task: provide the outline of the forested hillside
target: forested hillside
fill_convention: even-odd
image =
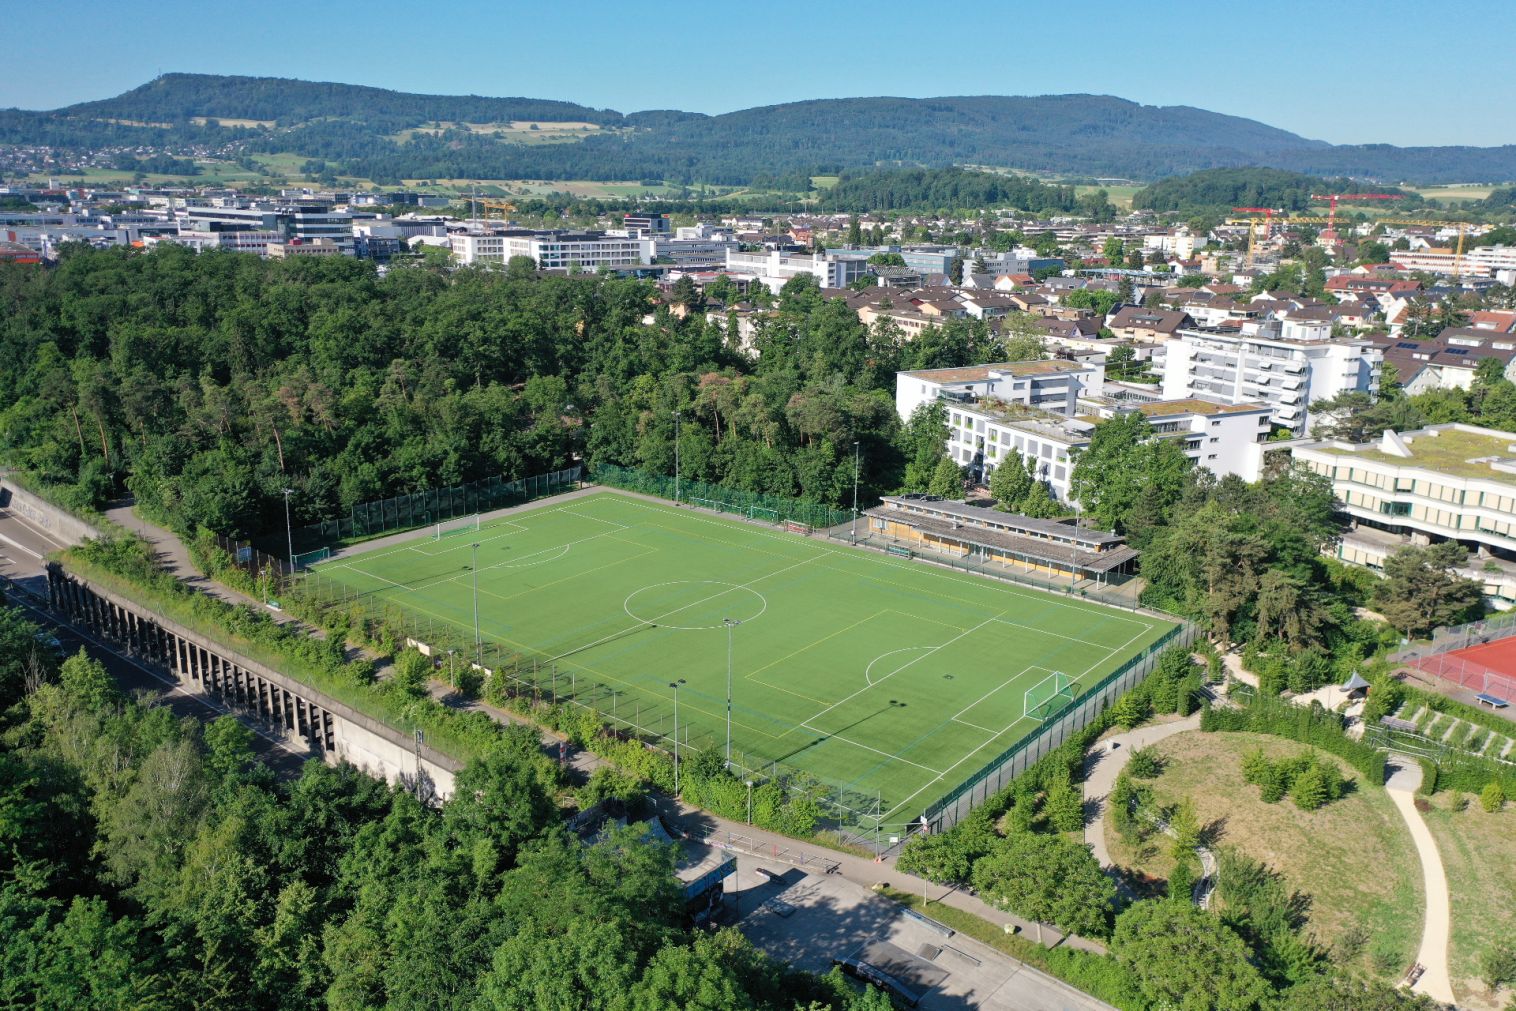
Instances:
[[[858,213],[904,209],[1009,207],[1033,213],[1076,213],[1102,219],[1114,214],[1114,208],[1100,195],[1081,198],[1073,186],[1048,185],[1032,178],[956,168],[937,169],[904,169],[849,173],[823,195],[820,204],[823,209]]]
[[[544,99],[422,96],[356,86],[263,78],[168,74],[118,97],[48,112],[0,111],[0,143],[85,147],[138,144],[160,147],[213,146],[230,155],[288,152],[333,163],[343,174],[390,183],[406,178],[665,179],[675,182],[744,185],[863,167],[938,167],[975,163],[1049,173],[1154,178],[1213,167],[1263,165],[1317,173],[1432,182],[1516,179],[1516,148],[1398,148],[1387,145],[1336,147],[1247,119],[1186,107],[1146,106],[1109,96],[1075,95],[825,99],[754,108],[713,116],[675,111],[622,113]],[[515,134],[472,130],[465,124],[503,124],[526,120],[587,123],[603,128],[568,143],[536,143]],[[409,132],[416,127],[439,128],[440,132]]]
[[[1302,213],[1313,205],[1320,206],[1326,202],[1310,200],[1313,194],[1352,193],[1362,191],[1362,184],[1347,178],[1329,179],[1271,168],[1220,168],[1164,179],[1136,192],[1131,199],[1133,208],[1166,212],[1207,211],[1228,211],[1237,206],[1255,206]],[[1375,186],[1373,191],[1401,195],[1402,199],[1396,206],[1411,206],[1425,202],[1419,194],[1393,187]]]
[[[0,1004],[8,1008],[162,1011],[352,1011],[382,1007],[451,1011],[537,1008],[881,1011],[890,1005],[877,991],[862,996],[837,974],[818,980],[769,961],[734,930],[711,933],[688,930],[671,847],[647,841],[642,827],[612,829],[589,847],[564,830],[559,802],[572,792],[526,727],[504,728],[494,752],[459,773],[457,797],[439,811],[354,769],[311,761],[294,782],[279,782],[253,760],[250,731],[229,716],[203,727],[122,696],[102,666],[81,654],[62,662],[35,658],[34,627],[0,606],[0,966]],[[591,804],[608,781],[596,776],[578,799]]]
[[[83,506],[126,492],[185,531],[201,524],[224,534],[283,529],[283,487],[292,487],[296,524],[344,513],[355,503],[401,492],[499,476],[517,477],[564,467],[574,456],[672,473],[675,410],[685,413],[680,453],[686,477],[839,505],[852,493],[852,441],[862,440],[864,492],[901,486],[912,450],[893,410],[895,369],[965,364],[994,356],[983,324],[965,320],[909,344],[890,331],[867,330],[847,307],[797,280],[758,339],[763,357],[755,364],[731,351],[719,327],[697,312],[682,321],[660,310],[649,327],[655,291],[644,282],[597,277],[537,276],[528,265],[492,272],[413,266],[378,277],[371,264],[346,258],[267,261],[246,254],[193,253],[167,244],[151,252],[70,250],[55,270],[0,265],[0,353],[17,366],[0,372],[0,451],[6,463],[67,490]]]

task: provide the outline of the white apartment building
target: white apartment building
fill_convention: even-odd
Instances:
[[[1147,416],[1156,437],[1179,440],[1187,458],[1221,476],[1233,474],[1255,481],[1261,469],[1261,447],[1270,433],[1270,408],[1261,404],[1227,405],[1197,398],[1125,404],[1100,397],[1081,399],[1078,394],[1082,374],[1101,370],[1052,361],[1008,363],[964,368],[897,373],[897,409],[904,420],[922,403],[938,398],[944,402],[948,427],[947,454],[983,482],[1013,453],[1035,466],[1037,477],[1046,483],[1057,500],[1070,503],[1077,497],[1072,485],[1073,456],[1088,446],[1095,427],[1103,420],[1135,411]],[[1076,406],[1090,412],[1076,417]]]
[[[1293,457],[1315,472],[1331,479],[1335,495],[1353,523],[1334,550],[1339,559],[1379,570],[1387,556],[1409,543],[1427,544],[1452,538],[1475,552],[1463,574],[1481,582],[1497,606],[1516,605],[1516,434],[1462,424],[1444,424],[1404,433],[1386,431],[1377,443],[1361,444],[1328,441],[1295,443],[1290,446]]]
[[[1271,320],[1257,327],[1255,333],[1216,329],[1183,329],[1153,352],[1154,367],[1162,376],[1165,401],[1201,397],[1229,404],[1264,403],[1271,409],[1273,422],[1303,434],[1308,428],[1308,405],[1350,390],[1377,394],[1383,352],[1366,339],[1331,340],[1328,327],[1314,323]]]
[[[591,271],[601,268],[634,268],[644,264],[642,239],[599,232],[538,231],[514,229],[491,233],[470,232],[451,236],[451,245],[456,258],[465,265],[496,263],[502,264],[517,256],[531,257],[540,269],[576,269]]]
[[[1393,252],[1391,261],[1411,271],[1425,271],[1431,273],[1480,277],[1493,277],[1505,272],[1516,271],[1516,246],[1482,246],[1466,249],[1460,256],[1455,249],[1439,247],[1417,250]]]
[[[793,277],[807,274],[816,278],[822,288],[842,288],[863,276],[867,271],[866,255],[842,255],[830,251],[819,254],[800,254],[777,251],[757,252],[741,252],[734,249],[726,252],[726,270],[731,273],[754,277],[776,293]]]

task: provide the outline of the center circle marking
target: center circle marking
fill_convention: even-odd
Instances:
[[[729,603],[726,615],[744,623],[754,620],[764,614],[767,608],[767,599],[759,592],[748,587],[717,580],[678,580],[644,586],[625,597],[624,610],[634,620],[664,628],[683,630],[719,629],[723,627],[721,620],[711,624],[678,624],[681,614],[711,602],[713,598]],[[712,588],[704,597],[677,608],[660,608],[649,598],[641,602],[642,612],[638,610],[637,599],[665,587],[703,586]],[[665,613],[670,620],[663,620]]]

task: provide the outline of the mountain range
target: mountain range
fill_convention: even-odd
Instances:
[[[1147,106],[1110,96],[1083,95],[820,99],[710,115],[668,110],[624,113],[548,99],[418,95],[361,86],[271,78],[167,73],[117,97],[46,111],[0,110],[0,144],[48,144],[63,149],[151,146],[172,153],[213,150],[223,153],[284,153],[324,162],[338,173],[389,182],[404,178],[661,180],[732,185],[776,183],[874,166],[986,165],[1067,176],[1148,180],[1208,168],[1259,164],[1313,174],[1423,183],[1516,180],[1516,147],[1332,145],[1247,119],[1184,106]]]

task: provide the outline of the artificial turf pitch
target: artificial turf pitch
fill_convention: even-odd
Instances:
[[[741,622],[732,632],[733,758],[761,771],[778,762],[880,803],[885,825],[909,821],[1039,725],[1025,714],[1025,690],[1058,670],[1086,689],[1167,632],[1170,623],[1125,611],[629,495],[604,492],[542,504],[437,540],[424,530],[402,544],[349,553],[317,567],[318,579],[408,610],[417,617],[473,634],[472,544],[477,543],[480,636],[485,642],[542,659],[542,674],[557,665],[556,690],[666,737],[673,731],[673,682],[679,681],[679,739],[692,747],[725,750],[728,633],[724,618]]]

